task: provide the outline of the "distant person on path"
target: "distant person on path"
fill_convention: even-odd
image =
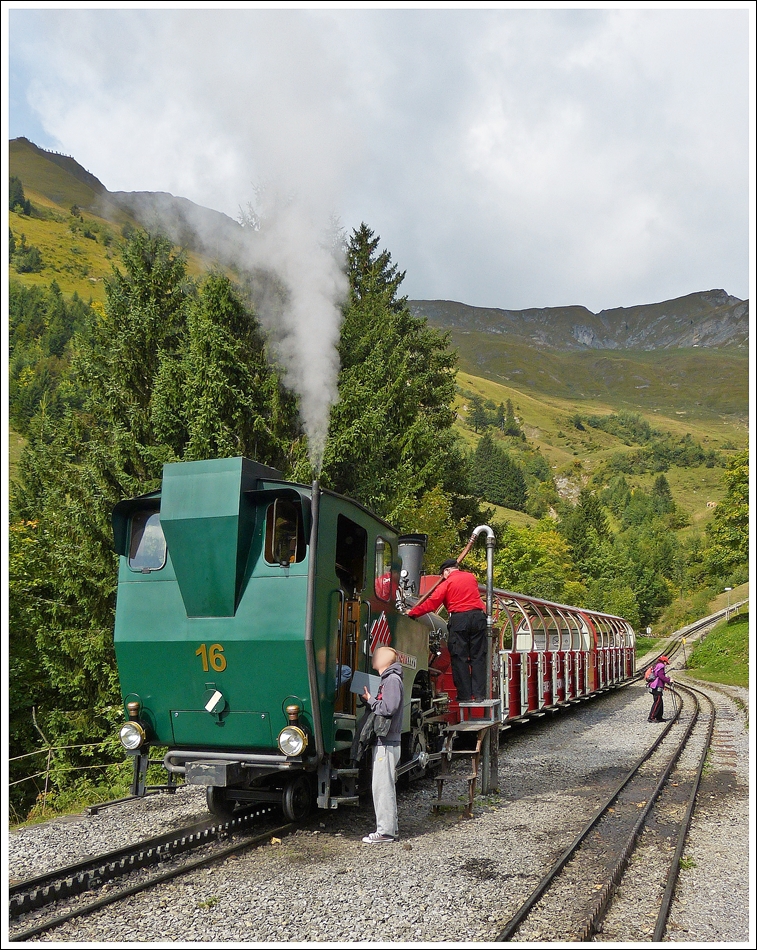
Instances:
[[[382,678],[376,697],[372,697],[366,685],[361,697],[376,716],[390,719],[388,731],[384,736],[377,735],[373,755],[372,790],[376,820],[376,830],[363,838],[363,842],[371,844],[390,843],[398,839],[398,820],[396,798],[396,771],[401,752],[401,736],[404,706],[404,691],[402,667],[393,648],[381,645],[373,654],[372,666]]]
[[[666,674],[666,667],[669,662],[668,656],[661,656],[655,666],[654,672],[655,676],[650,685],[653,696],[653,702],[648,721],[651,722],[663,722],[663,693],[665,686],[673,682]]]
[[[485,607],[479,592],[478,581],[472,573],[460,570],[458,562],[451,559],[443,562],[439,570],[444,580],[428,598],[409,610],[407,616],[414,618],[434,611],[443,604],[448,612],[448,648],[450,653],[453,678],[459,702],[482,701],[487,698],[487,623]]]

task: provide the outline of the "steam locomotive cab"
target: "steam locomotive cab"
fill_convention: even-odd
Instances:
[[[286,482],[278,472],[241,458],[165,465],[161,491],[118,504],[113,516],[115,542],[120,558],[115,634],[116,656],[128,720],[121,730],[122,743],[135,755],[135,786],[143,785],[150,745],[168,746],[163,762],[170,773],[207,788],[209,808],[217,814],[228,814],[237,802],[279,801],[290,819],[303,817],[314,798],[324,809],[357,799],[359,774],[350,762],[359,709],[350,685],[354,672],[371,673],[371,653],[382,642],[396,648],[404,669],[405,693],[404,728],[409,755],[424,711],[431,708],[428,673],[428,635],[424,627],[399,614],[395,604],[400,571],[399,538],[391,527],[354,502],[330,492]]]

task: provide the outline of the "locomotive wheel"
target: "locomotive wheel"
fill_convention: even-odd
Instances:
[[[425,733],[421,729],[417,729],[412,732],[408,738],[407,745],[408,754],[407,759],[413,759],[416,755],[427,752],[427,741]],[[420,779],[426,776],[427,772],[427,766],[421,766],[417,765],[411,772],[407,772],[402,775],[398,781],[398,785],[404,789],[410,788],[411,776],[413,780]]]
[[[206,786],[206,796],[207,806],[210,812],[215,816],[223,819],[227,819],[231,817],[234,810],[235,803],[227,798],[225,787]]]
[[[282,797],[282,808],[285,816],[288,820],[296,822],[304,820],[310,812],[312,801],[312,792],[310,783],[306,775],[300,773],[285,785]]]

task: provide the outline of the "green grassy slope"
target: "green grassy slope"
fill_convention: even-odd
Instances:
[[[62,209],[35,191],[25,189],[26,196],[38,212],[46,211],[49,217],[27,216],[9,211],[9,225],[18,244],[23,234],[27,244],[37,247],[42,255],[43,267],[39,273],[18,273],[11,264],[9,277],[27,286],[36,285],[46,287],[55,279],[64,295],[69,296],[76,292],[85,300],[91,299],[103,301],[105,297],[103,278],[111,273],[111,262],[117,233],[109,223],[91,214],[83,213],[83,223],[64,213]],[[97,236],[88,239],[82,235],[85,228]],[[108,248],[102,241],[109,233],[112,245]],[[72,231],[71,224],[77,220],[77,232]]]
[[[609,399],[582,405],[573,400],[541,397],[538,393],[521,391],[514,385],[505,385],[460,370],[458,374],[459,395],[456,400],[458,415],[456,427],[469,449],[474,449],[480,436],[469,427],[467,417],[468,393],[475,394],[498,405],[511,399],[530,446],[539,449],[551,467],[562,495],[575,496],[601,462],[615,453],[632,451],[636,447],[626,445],[617,437],[596,429],[577,430],[569,420],[578,407],[584,412],[600,415],[626,407]],[[674,499],[689,515],[692,525],[683,531],[699,530],[712,517],[713,507],[723,496],[722,469],[700,466],[692,468],[671,467],[666,474]],[[748,433],[738,420],[721,420],[685,418],[672,414],[641,412],[655,429],[671,432],[678,439],[689,433],[705,447],[721,451],[727,458],[735,447],[740,448],[746,445]],[[627,477],[629,484],[650,490],[657,474],[647,473]],[[520,514],[518,521],[529,518]],[[508,512],[511,521],[515,513]]]
[[[711,420],[732,417],[745,427],[749,407],[748,376],[748,349],[674,348],[650,351],[625,350],[549,351],[509,341],[507,337],[485,332],[451,330],[451,340],[460,355],[460,365],[466,372],[508,385],[516,389],[589,407],[599,402],[621,409]]]
[[[33,210],[31,216],[9,211],[9,225],[18,243],[24,234],[27,244],[40,249],[44,266],[39,273],[20,273],[11,265],[10,278],[28,286],[37,285],[47,287],[54,279],[65,296],[70,297],[75,291],[85,300],[105,300],[103,279],[111,273],[113,261],[118,262],[118,246],[123,225],[138,227],[137,221],[122,210],[110,205],[107,219],[100,208],[100,196],[107,193],[101,183],[70,158],[46,154],[25,139],[14,139],[9,146],[9,174],[20,178]],[[188,272],[193,276],[200,276],[208,270],[210,263],[194,252],[187,251]],[[70,213],[74,204],[81,210],[81,218],[75,217]],[[92,237],[84,237],[84,231],[89,231]]]
[[[63,156],[55,156],[62,164],[52,160],[25,138],[13,139],[9,144],[9,175],[19,177],[24,185],[25,193],[31,190],[46,198],[52,203],[68,210],[73,203],[83,208],[94,208],[99,195],[104,191],[104,187],[94,176],[90,176],[82,169],[79,178],[75,173],[79,166],[71,159],[67,159]]]

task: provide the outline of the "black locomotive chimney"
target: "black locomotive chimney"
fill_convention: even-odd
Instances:
[[[408,594],[418,596],[420,592],[420,580],[423,564],[423,557],[428,541],[428,534],[410,534],[401,536],[398,543],[398,549],[402,564],[402,584]]]

